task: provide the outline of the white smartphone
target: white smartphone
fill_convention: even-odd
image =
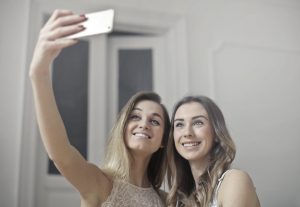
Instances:
[[[78,33],[64,37],[64,38],[68,39],[72,39],[84,37],[98,34],[107,33],[111,32],[113,28],[114,10],[112,9],[108,9],[110,10],[107,10],[96,12],[85,14],[85,15],[88,19],[84,22],[82,24],[85,28],[86,29]]]

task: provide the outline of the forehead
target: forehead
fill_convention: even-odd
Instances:
[[[200,103],[196,102],[189,102],[191,103],[186,103],[180,106],[177,110],[175,114],[175,119],[180,118],[187,118],[201,115],[207,117],[207,112],[204,107]]]
[[[141,111],[142,112],[152,114],[159,114],[162,118],[164,117],[163,110],[160,104],[157,103],[153,101],[147,100],[143,100],[141,101],[140,101],[135,105],[133,110]]]

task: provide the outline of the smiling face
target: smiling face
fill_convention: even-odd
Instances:
[[[161,107],[158,103],[151,101],[145,100],[137,103],[128,118],[126,130],[125,135],[125,142],[130,151],[134,153],[142,153],[147,155],[151,155],[158,150],[161,145],[164,131],[164,120],[163,111]]]
[[[178,108],[175,114],[174,121],[174,138],[175,146],[179,154],[184,158],[190,162],[195,161],[199,162],[208,161],[210,152],[212,148],[213,144],[213,133],[211,125],[206,111],[204,107],[200,103],[196,102],[190,102],[182,105]]]

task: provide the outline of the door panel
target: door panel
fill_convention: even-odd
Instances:
[[[165,89],[164,84],[167,80],[165,63],[164,60],[165,56],[164,49],[163,38],[159,37],[150,37],[134,36],[130,37],[126,36],[113,36],[108,38],[108,42],[109,46],[108,50],[109,58],[108,87],[108,104],[109,108],[108,119],[111,127],[113,122],[114,122],[118,112],[124,105],[132,95],[141,90],[154,91],[158,93],[163,97],[164,97],[167,91]]]

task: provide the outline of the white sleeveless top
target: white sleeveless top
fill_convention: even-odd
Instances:
[[[214,194],[213,199],[210,205],[210,207],[218,207],[218,204],[217,197],[220,186],[224,178],[226,173],[231,170],[227,170],[227,172],[226,170],[218,180],[218,183],[216,189],[214,190]]]
[[[218,180],[218,183],[216,189],[214,191],[213,199],[210,204],[209,207],[218,207],[218,204],[217,197],[220,186],[224,178],[226,173],[231,170],[227,170],[227,172],[226,170]],[[179,201],[177,199],[176,207],[180,207],[182,205],[179,205]]]
[[[145,188],[139,187],[124,181],[119,180],[115,180],[113,183],[113,187],[111,193],[107,199],[101,206],[102,207],[164,207],[163,203],[161,199],[153,187]]]

